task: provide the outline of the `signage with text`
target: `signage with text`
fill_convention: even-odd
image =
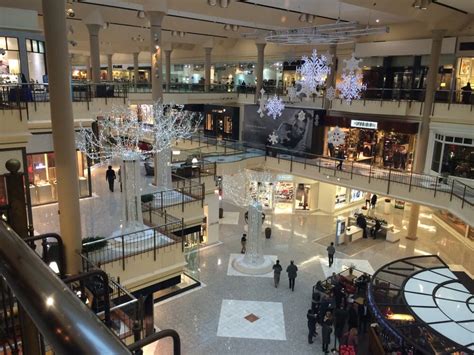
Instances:
[[[370,121],[352,120],[351,121],[351,127],[358,128],[373,129],[377,129],[378,125],[378,122]]]

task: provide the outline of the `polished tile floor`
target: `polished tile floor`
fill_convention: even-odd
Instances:
[[[373,243],[355,253],[336,252],[335,265],[331,268],[327,268],[326,239],[334,234],[337,215],[318,212],[273,215],[267,214],[266,224],[272,227],[272,238],[264,240],[264,254],[278,256],[284,269],[294,259],[299,269],[294,293],[289,290],[286,272],[282,273],[280,288],[274,288],[271,278],[231,276],[227,274],[230,254],[238,254],[241,248],[240,239],[244,229],[242,209],[223,203],[224,210],[231,213],[227,224],[219,224],[221,245],[200,251],[200,278],[206,287],[198,288],[177,298],[155,305],[155,326],[161,329],[171,328],[177,330],[182,338],[183,354],[321,354],[320,338],[315,339],[315,343],[311,345],[307,342],[306,312],[310,305],[312,286],[318,281],[352,263],[366,271],[376,270],[393,259],[416,255],[437,254],[450,265],[460,265],[474,275],[474,259],[469,248],[445,230],[433,220],[431,208],[422,208],[419,221],[418,239],[414,241],[403,238],[395,243],[384,242]],[[93,172],[94,197],[81,201],[81,224],[84,236],[99,235],[109,235],[121,224],[120,200],[121,196],[117,185],[114,194],[108,191],[104,170],[96,167]],[[269,303],[281,305],[281,317],[284,321],[284,326],[278,336],[265,334],[252,331],[253,338],[245,338],[238,332],[229,328],[229,333],[219,332],[222,317],[229,311],[232,317],[244,317],[252,313],[260,319],[253,322],[257,324],[265,313],[258,308],[247,308],[250,312],[244,315],[238,307],[222,310],[229,300],[235,303],[239,301],[254,305]],[[35,229],[39,233],[59,231],[56,204],[34,208]],[[389,215],[383,214],[383,204],[379,204],[374,213],[406,233],[410,204],[403,210],[392,209]],[[148,348],[146,354],[169,354],[170,342],[163,340],[156,346]],[[148,190],[150,180],[143,179],[143,188]],[[352,208],[340,213],[346,216],[354,212]]]

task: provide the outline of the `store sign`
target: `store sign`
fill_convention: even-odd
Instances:
[[[355,120],[351,120],[351,127],[358,128],[372,129],[376,130],[378,127],[378,122],[368,121]]]

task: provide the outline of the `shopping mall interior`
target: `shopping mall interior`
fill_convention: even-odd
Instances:
[[[463,0],[0,0],[0,352],[7,354],[293,354],[425,355],[474,353],[474,100],[474,1]]]

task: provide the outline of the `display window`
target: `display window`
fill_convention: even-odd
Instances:
[[[337,186],[336,189],[335,203],[335,207],[336,209],[341,208],[345,206],[347,202],[347,187]]]
[[[41,41],[30,39],[26,39],[26,45],[28,61],[28,66],[30,82],[41,83],[47,83],[46,72],[45,49],[45,45],[43,41]]]
[[[74,69],[72,72],[72,79],[75,80],[87,80],[87,70],[85,69]]]
[[[360,190],[352,189],[351,188],[350,202],[356,202],[364,199],[364,192]]]
[[[33,206],[38,205],[57,202],[57,183],[55,157],[55,153],[40,153],[38,154],[27,154],[27,160],[29,180],[29,185],[31,200]],[[87,158],[82,152],[77,151],[76,154],[78,173],[79,192],[81,198],[91,196],[90,185],[90,170]]]
[[[19,50],[18,39],[14,37],[0,37],[0,48],[4,50],[0,54],[0,84],[16,84],[21,82],[20,76],[21,72],[20,57]]]
[[[449,175],[472,179],[474,178],[474,139],[467,137],[456,137],[437,134],[436,133],[432,159],[431,170],[441,175]]]
[[[275,213],[293,213],[294,197],[294,183],[291,181],[279,181],[275,184],[274,197],[274,209]]]
[[[272,209],[274,205],[273,200],[273,190],[274,184],[269,182],[262,182],[252,181],[249,186],[251,197],[258,201],[262,204],[262,208],[267,210]]]
[[[295,210],[309,210],[309,195],[311,187],[309,185],[301,183],[298,183],[296,190],[295,199]]]

